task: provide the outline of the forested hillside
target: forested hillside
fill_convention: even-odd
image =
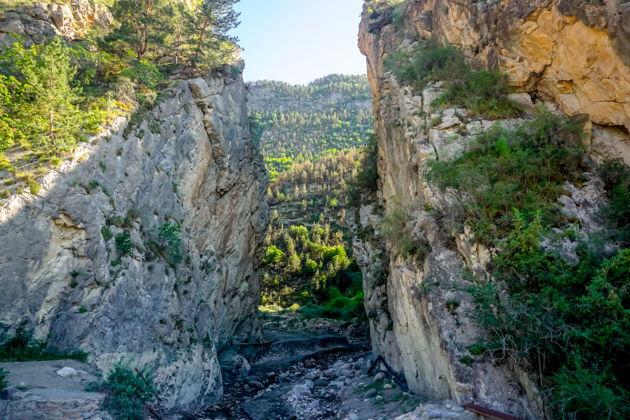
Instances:
[[[138,121],[143,112],[153,108],[160,99],[159,92],[169,87],[174,79],[198,75],[225,64],[234,64],[238,48],[234,39],[226,33],[238,24],[238,14],[232,9],[237,0],[216,0],[204,2],[183,2],[176,0],[97,0],[83,5],[89,10],[83,15],[70,9],[67,2],[4,1],[0,1],[0,135],[0,171],[4,180],[0,198],[7,198],[28,188],[32,194],[39,191],[38,179],[47,172],[47,167],[60,165],[64,157],[74,151],[79,143],[102,131],[119,116],[135,113],[131,120],[130,128]],[[241,72],[235,65],[232,71]]]
[[[371,99],[367,78],[362,76],[329,75],[302,87],[275,81],[251,82],[249,102],[252,127],[265,160],[271,181],[267,193],[272,212],[265,239],[266,252],[263,261],[266,269],[263,278],[263,303],[269,310],[295,305],[306,315],[349,318],[362,316],[361,276],[352,256],[346,220],[346,210],[350,189],[359,171],[367,142],[372,132]]]
[[[281,172],[287,169],[295,162],[300,162],[324,155],[329,151],[342,150],[363,145],[371,132],[373,127],[370,92],[366,76],[330,75],[312,82],[305,86],[296,86],[276,81],[264,81],[254,82],[249,85],[249,103],[254,136],[265,158],[266,166],[273,180]]]

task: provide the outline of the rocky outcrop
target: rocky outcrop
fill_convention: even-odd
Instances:
[[[370,324],[372,348],[406,378],[411,390],[435,400],[452,399],[461,404],[472,402],[528,419],[543,418],[543,408],[534,381],[521,371],[477,360],[473,364],[469,348],[484,335],[470,318],[474,307],[465,291],[471,285],[469,271],[482,278],[490,278],[486,270],[491,256],[490,251],[475,242],[467,230],[462,231],[453,225],[451,212],[455,207],[455,198],[436,189],[426,178],[426,169],[431,161],[452,159],[460,154],[475,135],[497,123],[510,127],[521,121],[515,120],[497,122],[471,119],[463,109],[437,109],[431,105],[443,92],[440,84],[431,84],[419,94],[401,86],[385,68],[386,57],[399,48],[407,48],[415,37],[435,38],[461,47],[473,65],[506,71],[516,91],[511,98],[531,109],[535,103],[570,115],[588,114],[592,123],[589,140],[591,151],[609,158],[622,158],[630,165],[630,141],[626,130],[630,128],[630,55],[624,44],[626,4],[610,1],[607,7],[552,0],[490,2],[466,0],[410,0],[392,7],[376,2],[366,2],[359,35],[359,47],[366,56],[374,100],[375,130],[378,141],[379,205],[361,207],[353,250],[364,275],[365,305]],[[393,247],[368,232],[378,228],[382,214],[410,203],[410,221],[408,227],[416,238],[428,244],[428,253],[417,260],[397,257]],[[568,214],[583,221],[582,226],[598,229],[596,223],[581,216],[597,214],[592,204],[606,202],[597,180],[593,178],[582,188],[567,186],[569,194],[560,200]],[[560,247],[571,253],[571,244],[564,244]]]
[[[222,367],[246,369],[247,363],[238,353],[240,343],[254,341],[260,332],[256,316],[259,296],[257,257],[259,238],[266,221],[266,210],[262,202],[265,175],[250,137],[244,88],[241,77],[228,70],[216,72],[209,78],[175,82],[155,108],[138,118],[140,123],[125,129],[125,121],[81,147],[72,160],[64,162],[59,170],[46,174],[38,195],[22,194],[5,201],[0,210],[0,337],[7,339],[22,325],[37,339],[46,340],[50,348],[61,351],[86,350],[90,361],[105,372],[118,362],[152,371],[164,408],[191,410],[208,405],[222,395]]]
[[[404,29],[406,36],[432,37],[461,47],[476,66],[500,69],[508,74],[515,89],[520,92],[527,92],[540,99],[553,100],[569,115],[588,114],[594,123],[610,126],[622,126],[630,130],[630,37],[630,3],[611,0],[601,2],[558,0],[511,1],[495,2],[464,0],[415,0],[406,2],[403,19],[403,28],[394,28],[392,24],[384,28],[379,43],[374,43],[379,21],[386,20],[387,12],[372,14],[372,19],[366,14],[360,42],[363,51],[367,53],[373,82],[378,75],[379,52],[371,49],[388,44],[395,32],[399,37]]]
[[[61,4],[56,3],[36,2],[27,6],[0,6],[0,50],[7,48],[19,39],[27,46],[34,44],[40,44],[53,37],[59,36],[71,41],[85,36],[91,28],[109,26],[112,20],[111,16],[105,7],[96,2],[88,0],[70,0]]]
[[[354,243],[354,252],[363,273],[366,311],[369,320],[373,351],[385,358],[393,368],[404,375],[411,390],[434,400],[452,399],[461,404],[473,402],[528,419],[540,418],[542,409],[533,384],[524,372],[512,372],[507,367],[480,360],[473,362],[469,350],[483,335],[470,316],[475,307],[465,291],[473,285],[466,273],[469,269],[484,277],[489,259],[489,252],[474,242],[468,233],[459,234],[448,213],[456,206],[454,197],[440,192],[427,181],[425,171],[431,161],[456,158],[475,135],[493,126],[493,121],[471,120],[464,109],[435,109],[431,104],[443,91],[438,84],[429,85],[420,96],[399,85],[389,73],[378,81],[380,98],[376,120],[376,132],[378,136],[380,186],[379,197],[386,213],[401,206],[411,211],[410,224],[413,235],[429,244],[430,252],[422,259],[397,257],[393,244],[384,244],[369,235],[356,235]],[[380,218],[371,204],[360,208],[359,230],[378,229]],[[515,126],[520,120],[508,120],[501,123],[507,127]]]

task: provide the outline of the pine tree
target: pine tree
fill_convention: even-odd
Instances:
[[[235,46],[236,38],[229,36],[228,32],[239,24],[238,20],[239,14],[232,8],[239,0],[202,0],[198,5],[184,13],[185,25],[188,40],[186,49],[189,51],[188,64],[191,72],[202,71],[225,62],[233,52]]]
[[[118,26],[104,38],[107,43],[121,44],[136,54],[136,58],[140,60],[148,53],[155,53],[159,47],[164,45],[164,41],[171,28],[172,20],[172,9],[166,0],[118,0],[109,8]]]
[[[30,101],[21,107],[21,117],[32,136],[31,142],[35,147],[48,152],[54,152],[72,145],[80,134],[80,115],[76,106],[79,100],[78,90],[72,87],[71,83],[76,72],[75,68],[71,65],[69,51],[63,40],[55,38],[46,45],[37,49],[21,50],[22,56],[16,60],[16,65],[21,74],[26,88],[30,97]]]

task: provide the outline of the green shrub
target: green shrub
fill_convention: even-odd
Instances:
[[[541,373],[547,378],[543,384],[547,389],[551,408],[561,417],[571,412],[579,419],[608,418],[609,413],[625,413],[611,418],[625,418],[630,412],[627,403],[630,391],[624,379],[629,373],[625,358],[630,350],[630,249],[621,249],[611,258],[603,259],[594,255],[585,247],[578,250],[579,261],[571,263],[542,249],[539,244],[543,234],[539,216],[527,224],[517,211],[515,227],[495,260],[497,265],[495,276],[506,283],[509,295],[502,300],[493,283],[483,283],[471,289],[477,305],[475,316],[490,334],[483,344],[493,356]],[[601,399],[589,402],[594,396]]]
[[[453,188],[457,190],[462,202],[463,221],[472,227],[478,240],[493,246],[510,231],[514,221],[514,208],[518,208],[525,216],[530,217],[539,212],[544,225],[559,223],[562,217],[558,211],[557,200],[563,192],[563,184],[567,181],[574,181],[579,179],[584,151],[579,127],[566,119],[541,111],[531,120],[512,130],[496,127],[478,136],[468,150],[460,157],[452,161],[436,161],[431,166],[428,178],[442,188]]]
[[[342,294],[337,287],[332,286],[326,289],[327,298],[319,304],[310,303],[297,310],[306,318],[326,318],[346,320],[359,319],[365,319],[365,312],[363,306],[363,291],[358,291],[355,295],[351,296]]]
[[[110,229],[109,226],[102,226],[101,229],[101,233],[103,237],[104,240],[106,241],[110,240],[113,236],[113,234]]]
[[[128,232],[124,232],[116,235],[115,240],[116,248],[121,256],[128,255],[131,253],[133,245],[130,238],[130,234]]]
[[[142,370],[138,370],[134,371],[127,367],[117,364],[109,374],[106,382],[103,387],[107,392],[107,396],[104,404],[106,409],[114,415],[117,419],[124,420],[143,420],[145,417],[146,405],[154,399],[155,391],[151,376]]]
[[[31,194],[37,194],[40,190],[40,184],[36,181],[29,181],[27,185]]]
[[[435,39],[420,43],[410,51],[399,51],[392,54],[385,62],[386,69],[393,71],[396,78],[402,83],[413,87],[416,92],[420,93],[430,81],[442,81],[463,80],[469,71],[465,63],[463,54],[456,48],[452,46],[441,46]]]
[[[603,369],[597,364],[585,363],[579,354],[573,353],[569,356],[569,363],[561,367],[551,378],[552,386],[546,391],[546,395],[558,413],[558,417],[563,418],[569,417],[568,413],[574,413],[576,418],[587,419],[618,419],[627,418],[630,413],[628,406],[628,390],[623,388],[615,377],[611,376],[607,369]]]
[[[183,260],[183,257],[181,253],[181,247],[182,241],[180,236],[181,229],[179,225],[169,222],[165,222],[164,224],[155,227],[152,235],[153,239],[148,244],[152,250],[163,258],[173,268]]]
[[[520,112],[516,105],[509,101],[506,96],[510,90],[507,76],[496,71],[483,71],[471,71],[463,80],[453,81],[447,84],[447,88],[446,93],[435,102],[436,105],[443,104],[458,105],[467,108],[474,116],[481,116],[492,119],[508,118],[517,116]]]
[[[8,362],[23,361],[39,361],[50,360],[73,359],[84,361],[87,359],[87,353],[81,351],[69,352],[61,352],[50,349],[46,342],[32,339],[23,326],[17,329],[15,336],[10,339],[0,346],[0,361]]]
[[[136,62],[136,64],[129,68],[123,71],[123,75],[128,77],[132,80],[151,89],[155,89],[164,78],[164,76],[156,64],[144,59],[143,59]]]
[[[8,375],[8,373],[5,369],[1,368],[0,369],[0,391],[7,387],[8,385],[6,379]]]
[[[417,93],[421,92],[430,81],[445,81],[446,92],[435,101],[434,105],[450,105],[466,107],[473,115],[482,116],[493,119],[508,118],[516,116],[520,113],[516,105],[509,101],[506,96],[510,91],[508,80],[506,76],[496,71],[474,71],[467,66],[463,53],[453,46],[441,46],[435,39],[420,43],[410,51],[400,51],[393,54],[386,61],[386,68],[392,71],[398,80],[403,84],[411,86]]]
[[[601,167],[600,174],[605,183],[606,190],[610,203],[603,211],[605,217],[614,228],[613,233],[614,238],[622,243],[623,246],[630,246],[630,169],[620,160],[608,161]]]
[[[393,203],[388,210],[380,224],[380,229],[382,233],[392,245],[395,254],[404,258],[413,257],[421,261],[431,250],[428,241],[423,237],[419,237],[410,230],[409,224],[412,220],[411,213],[413,209],[410,205],[403,205],[399,203]]]

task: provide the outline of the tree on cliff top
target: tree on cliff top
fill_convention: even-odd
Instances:
[[[112,51],[116,51],[122,55],[131,52],[137,60],[147,59],[154,60],[166,59],[176,65],[183,64],[192,72],[208,69],[228,61],[234,51],[236,39],[228,35],[228,31],[238,25],[238,13],[232,8],[239,0],[198,0],[177,2],[172,0],[118,0],[110,9],[118,25],[103,39]]]
[[[187,66],[191,72],[202,71],[222,63],[228,61],[233,52],[237,39],[228,35],[228,31],[239,25],[238,14],[233,7],[239,0],[203,0],[190,7],[183,3],[179,5],[179,10],[182,17],[182,28],[185,35],[182,48],[187,59]]]
[[[170,29],[172,12],[167,0],[119,0],[113,4],[110,9],[112,15],[118,24],[105,38],[108,43],[121,44],[135,53],[137,59],[141,60],[147,53],[155,52],[163,43]]]

